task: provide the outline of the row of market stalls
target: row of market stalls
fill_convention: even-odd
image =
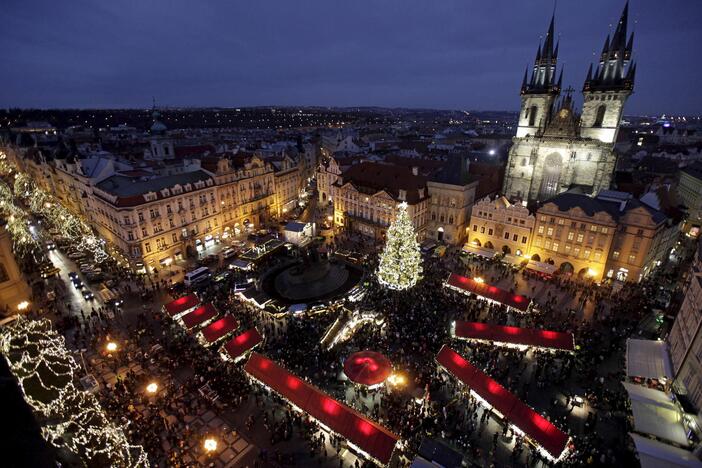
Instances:
[[[489,284],[478,278],[470,278],[451,273],[444,286],[464,294],[472,294],[484,299],[489,302],[503,305],[518,313],[525,313],[529,311],[531,304],[531,300],[525,296],[513,293]]]
[[[203,346],[208,347],[222,342],[228,337],[234,334],[239,327],[238,321],[231,315],[221,316],[212,303],[201,303],[196,294],[189,294],[164,305],[163,310],[164,314],[174,320],[191,333],[197,333],[197,339]],[[224,359],[237,361],[244,358],[246,354],[263,341],[262,337],[256,329],[252,328],[234,336],[221,347],[220,353]]]
[[[252,328],[232,338],[220,347],[220,353],[225,360],[238,361],[250,355],[243,369],[255,381],[276,392],[296,409],[316,420],[326,431],[334,433],[347,440],[350,448],[359,455],[382,465],[387,465],[400,439],[397,435],[291,373],[278,364],[262,355],[252,351],[263,339],[256,329]],[[179,323],[189,332],[198,333],[198,339],[203,346],[210,346],[220,343],[238,328],[239,324],[234,317],[227,315],[221,317],[213,304],[201,303],[195,293],[172,301],[164,306],[164,313]],[[387,358],[377,353],[365,352],[350,356],[344,368],[349,377],[370,388],[381,384],[389,377],[392,367]]]
[[[699,455],[700,430],[702,423],[699,417],[687,403],[684,396],[676,394],[671,385],[673,378],[673,368],[666,341],[630,339],[627,341],[626,360],[626,377],[623,385],[628,395],[631,414],[630,435],[636,448],[642,468],[651,468],[664,466],[677,467],[702,467]]]
[[[308,415],[319,423],[326,431],[334,433],[347,440],[350,447],[357,453],[383,466],[388,464],[400,439],[397,435],[348,406],[335,399],[306,381],[291,373],[273,361],[260,354],[253,352],[243,369],[255,380],[265,387],[275,391],[296,410]],[[359,365],[364,363],[361,356]]]
[[[478,322],[454,321],[451,327],[451,335],[456,338],[471,341],[481,342],[501,346],[525,348],[531,347],[546,350],[574,352],[575,348],[574,337],[572,333],[535,329],[523,328],[511,326],[501,326]]]
[[[522,434],[531,443],[547,458],[554,461],[560,460],[568,453],[570,444],[570,437],[522,401],[512,393],[445,344],[436,356],[436,361],[441,368],[453,376],[469,388],[472,395],[482,402],[500,418],[511,425],[515,432]]]

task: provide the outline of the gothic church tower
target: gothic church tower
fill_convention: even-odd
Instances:
[[[543,46],[539,46],[531,76],[526,71],[521,88],[521,105],[517,133],[514,138],[507,165],[503,192],[510,199],[543,201],[559,193],[575,187],[588,194],[595,194],[601,190],[609,188],[616,163],[614,147],[625,101],[632,92],[636,65],[631,63],[633,35],[627,39],[628,4],[626,4],[614,35],[607,38],[599,63],[595,71],[590,67],[583,89],[584,102],[582,115],[578,115],[574,107],[571,88],[561,97],[563,69],[556,80],[558,44],[554,45],[554,19],[552,18]]]

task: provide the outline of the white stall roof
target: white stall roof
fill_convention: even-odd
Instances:
[[[627,376],[634,377],[657,379],[665,378],[670,379],[672,376],[672,367],[669,356],[666,343],[662,341],[652,340],[648,340],[628,339],[627,344],[626,367]]]
[[[702,462],[699,460],[689,451],[682,449],[632,433],[631,436],[635,444],[639,457],[641,468],[695,468],[702,467]]]
[[[642,401],[632,400],[630,402],[634,420],[634,428],[636,432],[652,435],[665,440],[684,446],[688,443],[686,430],[684,426],[682,413],[675,409],[655,404],[647,403]]]
[[[495,257],[498,253],[494,250],[483,247],[478,246],[468,243],[463,246],[463,251],[470,254],[480,256],[487,258],[491,258]]]

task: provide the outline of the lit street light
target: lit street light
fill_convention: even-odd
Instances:
[[[212,437],[207,437],[204,441],[203,445],[205,450],[208,454],[213,452],[217,450],[217,448],[218,444],[216,439]]]
[[[111,341],[106,344],[106,349],[110,354],[118,349],[118,347],[117,343]]]
[[[154,382],[152,382],[147,385],[146,390],[147,393],[152,395],[156,393],[158,390],[158,384]]]

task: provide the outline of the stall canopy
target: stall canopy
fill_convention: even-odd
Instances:
[[[447,281],[446,285],[465,293],[471,293],[508,306],[523,312],[527,311],[530,301],[525,296],[514,294],[483,282],[479,282],[469,278],[452,273]]]
[[[165,304],[164,308],[170,317],[175,317],[199,305],[200,302],[198,298],[195,294],[191,294],[179,298],[166,304]]]
[[[473,255],[479,256],[490,259],[495,257],[498,253],[494,250],[478,246],[468,243],[467,243],[462,248],[463,252]]]
[[[664,378],[669,379],[672,377],[672,367],[666,344],[664,341],[649,340],[627,339],[626,369],[627,376],[654,379],[660,379]]]
[[[558,332],[545,330],[531,329],[508,326],[501,326],[475,322],[455,321],[455,336],[459,338],[531,346],[570,351],[574,351],[574,336],[570,333]]]
[[[526,434],[529,438],[537,443],[555,459],[559,458],[566,448],[569,440],[569,436],[520,400],[513,394],[473,365],[449,347],[443,346],[436,358],[437,362],[444,368],[469,387],[491,406]]]
[[[692,452],[679,448],[645,437],[636,434],[630,433],[635,445],[639,456],[639,460],[642,468],[698,468],[702,467],[702,461],[696,458]]]
[[[256,328],[252,328],[233,338],[224,345],[224,349],[232,359],[236,359],[257,345],[263,340]]]
[[[202,331],[203,336],[208,343],[212,343],[220,339],[238,327],[238,322],[231,316],[226,316],[208,325]]]
[[[362,385],[371,386],[383,383],[390,375],[392,371],[392,365],[389,359],[381,353],[367,350],[351,354],[344,362],[343,368],[346,375],[351,381]]]
[[[216,317],[217,311],[213,305],[209,303],[207,303],[186,314],[181,318],[185,327],[190,330]]]
[[[554,274],[558,270],[555,266],[548,263],[541,262],[533,260],[529,260],[526,266],[526,268],[535,272],[545,275],[550,276]]]
[[[664,392],[625,382],[623,384],[629,396],[634,422],[634,430],[640,433],[652,435],[664,440],[682,445],[687,445],[687,437],[684,423],[683,414]]]
[[[398,441],[399,437],[366,417],[289,372],[281,366],[254,351],[251,355],[244,368],[251,376],[278,393],[301,410],[317,420],[332,431],[347,439],[351,443],[370,456],[384,465],[388,464]]]

